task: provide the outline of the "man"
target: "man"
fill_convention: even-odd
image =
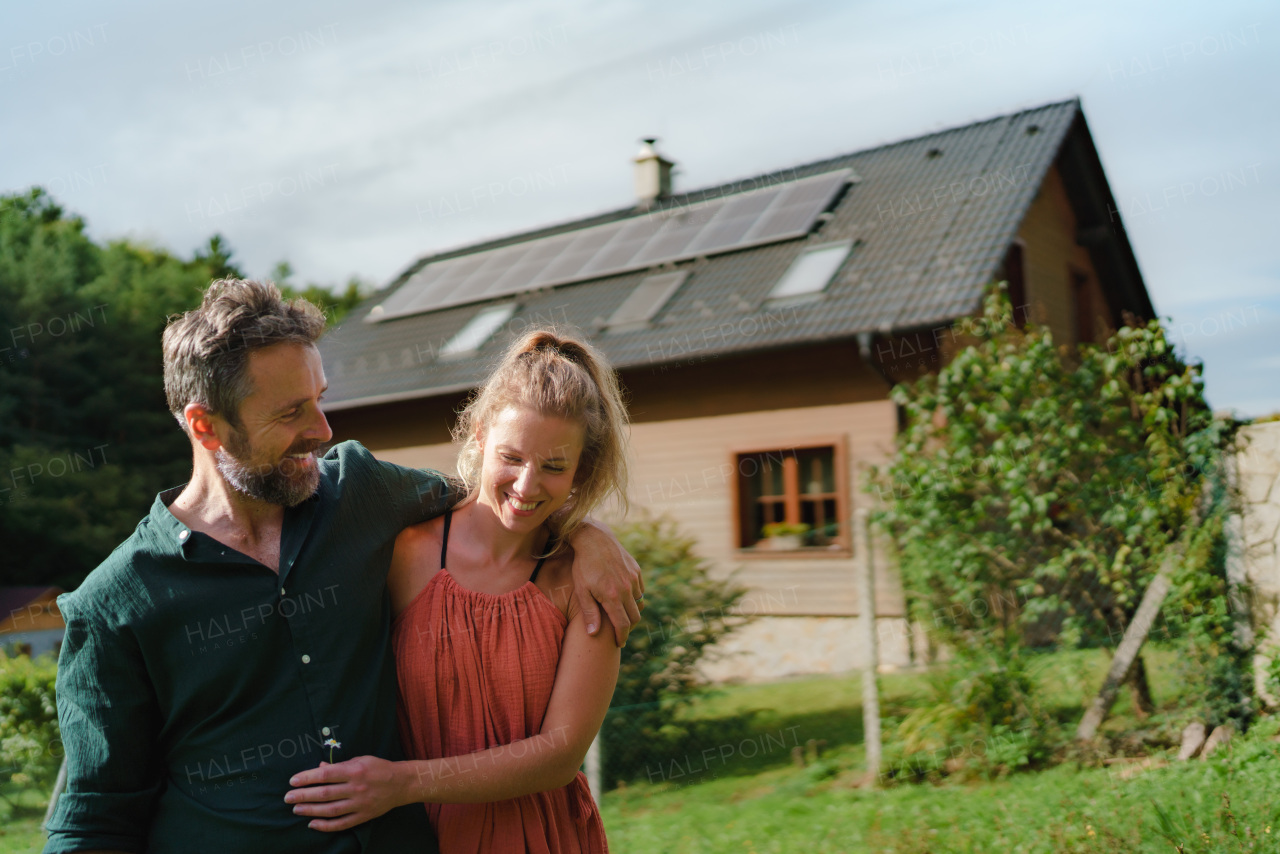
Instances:
[[[321,457],[315,453],[333,437],[320,406],[326,383],[316,342],[325,328],[321,312],[303,300],[284,303],[273,285],[239,280],[212,282],[200,307],[170,322],[163,339],[165,386],[169,406],[191,439],[195,467],[189,484],[160,494],[135,532],[75,591],[58,599],[67,626],[57,681],[59,718],[68,761],[68,783],[50,823],[46,854],[76,851],[179,852],[403,852],[436,850],[424,809],[410,806],[344,833],[316,832],[282,800],[292,774],[326,761],[368,754],[398,759],[395,671],[389,648],[390,612],[384,584],[395,537],[403,527],[441,513],[450,501],[448,485],[439,475],[382,463],[356,442],[343,442]],[[623,643],[643,590],[636,566],[611,536],[595,525],[574,541],[576,593],[599,631],[599,598]]]

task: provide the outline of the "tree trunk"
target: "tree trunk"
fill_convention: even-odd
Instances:
[[[49,801],[44,818],[41,824],[41,829],[46,831],[49,822],[53,815],[58,801],[66,785],[68,772],[67,767],[67,758],[64,754],[56,780]]]
[[[1154,712],[1155,708],[1150,688],[1147,672],[1143,657],[1139,654],[1135,659],[1128,675],[1128,682],[1130,689],[1133,706],[1136,714],[1140,719],[1144,719]]]
[[[1128,678],[1147,636],[1172,585],[1170,577],[1182,549],[1172,546],[1166,552],[1159,570],[1144,593],[1138,609],[1125,632],[1102,687],[1080,722],[1076,735],[1078,741],[1092,740],[1101,724],[1111,709],[1121,686]]]

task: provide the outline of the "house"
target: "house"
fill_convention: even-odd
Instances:
[[[449,430],[456,410],[512,337],[545,322],[578,329],[600,347],[618,369],[630,397],[634,462],[631,495],[637,506],[673,516],[717,568],[750,586],[742,612],[762,615],[724,645],[736,654],[708,667],[712,676],[767,678],[793,673],[848,670],[861,662],[854,577],[868,556],[852,514],[872,500],[862,487],[866,467],[884,461],[893,448],[900,417],[888,394],[892,384],[936,368],[956,349],[992,280],[1008,280],[1016,316],[1049,325],[1058,342],[1096,340],[1120,324],[1125,313],[1149,319],[1154,313],[1078,100],[1070,100],[698,191],[671,193],[669,162],[647,141],[634,166],[638,200],[625,208],[420,258],[321,342],[330,387],[325,408],[337,438],[358,438],[382,458],[403,464],[453,470]],[[883,560],[877,562],[876,601],[882,663],[905,666],[913,657],[900,585]],[[800,543],[765,539],[762,528],[770,522],[805,523],[810,529]]]
[[[65,629],[65,623],[57,607],[56,597],[66,591],[56,587],[2,587],[0,591],[0,649],[35,656],[48,652],[56,652],[60,646]]]

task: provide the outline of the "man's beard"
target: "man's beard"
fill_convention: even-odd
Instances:
[[[278,464],[252,465],[247,461],[252,459],[252,451],[246,436],[234,429],[215,453],[215,465],[226,481],[239,492],[258,501],[285,507],[293,507],[311,497],[318,488],[320,476],[318,466],[314,460],[308,470],[301,469],[300,462],[287,456]],[[313,453],[321,444],[315,443],[310,447],[291,449],[288,453]]]

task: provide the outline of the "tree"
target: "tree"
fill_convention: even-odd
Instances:
[[[288,298],[301,297],[318,306],[324,313],[330,326],[338,326],[349,312],[365,299],[372,292],[372,288],[357,277],[350,277],[344,290],[336,292],[325,286],[310,282],[305,288],[298,288],[290,282],[294,272],[291,264],[285,259],[275,265],[270,279],[279,286],[283,295]]]
[[[194,260],[208,267],[212,278],[244,278],[245,276],[241,269],[231,260],[233,252],[221,234],[214,234],[210,239],[204,249],[195,251]]]
[[[882,518],[898,544],[902,571],[917,618],[960,652],[1000,662],[1012,662],[1028,644],[1053,640],[1068,646],[1118,644],[1167,547],[1191,521],[1194,502],[1207,480],[1221,482],[1221,462],[1231,450],[1235,424],[1212,416],[1202,396],[1201,367],[1178,359],[1158,322],[1125,325],[1103,346],[1056,347],[1047,328],[1014,326],[1002,286],[989,294],[972,343],[939,372],[893,390],[908,421],[891,466],[877,474],[875,485],[888,504]],[[1223,570],[1207,540],[1189,551],[1179,582],[1182,597],[1224,596]],[[1231,506],[1229,494],[1215,488],[1215,503],[1202,527],[1208,537]],[[1152,705],[1141,658],[1130,673],[1139,707]],[[1217,632],[1190,619],[1180,625]],[[1208,636],[1202,632],[1199,648],[1207,650]]]
[[[72,587],[132,530],[158,490],[183,481],[189,468],[187,445],[163,403],[158,337],[168,314],[191,307],[210,277],[210,268],[200,261],[184,262],[163,252],[119,242],[101,248],[86,236],[82,219],[68,215],[37,188],[22,195],[0,197],[0,358],[0,538],[7,545],[0,561],[0,584],[56,583]]]
[[[86,235],[84,221],[68,214],[40,189],[0,198],[0,541],[6,546],[0,560],[0,585],[55,584],[72,589],[127,536],[148,511],[156,493],[189,479],[191,460],[189,443],[168,410],[163,390],[160,336],[170,316],[196,307],[211,278],[242,275],[225,240],[217,234],[188,261],[163,251],[122,241],[98,245]],[[341,298],[325,293],[330,305],[349,305],[359,287],[353,286]]]

